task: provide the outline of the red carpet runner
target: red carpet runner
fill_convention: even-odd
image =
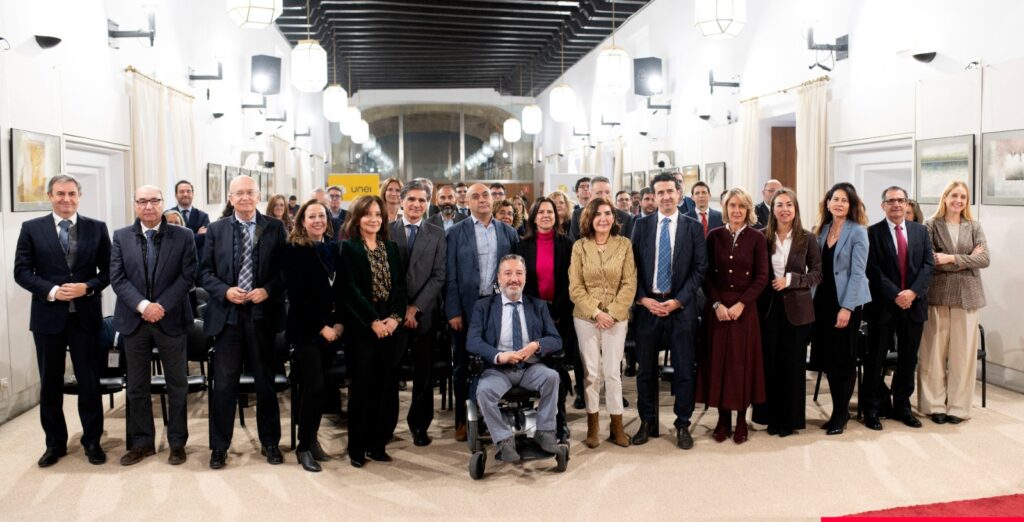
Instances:
[[[919,505],[871,511],[843,517],[843,521],[858,517],[964,517],[969,516],[980,517],[1024,517],[1024,494],[1011,495],[942,503]],[[830,520],[828,517],[822,520]]]

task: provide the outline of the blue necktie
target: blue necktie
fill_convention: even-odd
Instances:
[[[72,224],[70,220],[64,219],[59,224],[60,229],[59,234],[59,240],[63,251],[66,256],[69,252],[70,248],[69,235],[69,229]]]
[[[524,348],[522,324],[519,313],[519,306],[521,303],[517,301],[508,303],[506,304],[513,306],[512,317],[512,343],[514,351]],[[524,368],[525,364],[522,362],[516,364],[517,368]]]
[[[155,272],[156,258],[157,257],[153,238],[156,233],[156,229],[150,229],[145,232],[146,240],[146,264],[147,276],[151,276]]]
[[[253,239],[248,223],[240,222],[242,230],[242,244],[238,285],[243,290],[247,292],[252,289],[253,279],[252,253],[253,247]]]
[[[670,218],[665,217],[662,221],[662,226],[659,236],[658,253],[656,273],[657,288],[655,290],[663,293],[667,293],[671,291],[671,245],[669,233]]]
[[[418,226],[410,224],[406,226],[408,232],[407,237],[408,250],[411,255],[416,238],[418,229]]]

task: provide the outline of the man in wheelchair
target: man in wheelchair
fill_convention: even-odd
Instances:
[[[514,431],[503,419],[498,402],[513,386],[540,393],[534,441],[544,451],[554,454],[559,452],[555,433],[559,380],[558,373],[541,362],[541,358],[560,351],[562,342],[544,302],[523,294],[526,277],[525,259],[517,255],[507,255],[500,260],[497,276],[500,293],[492,297],[480,299],[476,304],[467,335],[467,351],[483,358],[485,368],[477,383],[476,400],[490,434],[500,451],[501,461],[516,462],[521,460],[516,448]]]

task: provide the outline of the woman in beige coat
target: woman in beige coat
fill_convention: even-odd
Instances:
[[[968,186],[962,181],[953,181],[944,189],[937,212],[925,222],[933,247],[935,262],[935,270],[928,293],[928,320],[925,324],[919,356],[918,379],[918,406],[921,413],[927,415],[937,424],[951,423],[956,424],[968,418],[974,393],[979,335],[978,329],[979,309],[986,304],[979,270],[989,266],[990,261],[984,233],[979,223],[971,217]]]
[[[629,440],[624,431],[622,420],[623,410],[622,386],[620,374],[630,308],[636,293],[636,269],[630,239],[618,235],[619,228],[612,205],[603,199],[595,198],[582,211],[580,221],[581,238],[573,246],[569,274],[569,292],[571,301],[575,304],[573,315],[585,377],[585,400],[588,422],[586,445],[591,448],[599,446],[599,410],[601,385],[604,384],[606,406],[611,417],[610,440],[621,447],[629,446]]]

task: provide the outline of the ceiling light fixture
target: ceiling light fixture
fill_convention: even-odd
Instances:
[[[316,92],[322,90],[327,82],[327,61],[326,52],[317,41],[311,38],[311,26],[309,8],[309,0],[306,1],[307,39],[299,41],[292,50],[291,55],[292,76],[291,80],[294,87],[303,92]]]
[[[283,0],[226,0],[226,12],[229,18],[241,28],[262,29],[273,23],[283,13]]]
[[[746,23],[746,0],[695,0],[695,26],[704,37],[711,39],[728,39],[737,36],[742,30]]]
[[[533,135],[537,134],[542,130],[543,120],[542,109],[535,103],[531,103],[523,108],[521,115],[522,127],[522,131],[527,134]],[[530,95],[533,96],[533,70],[531,67],[531,86]]]
[[[322,98],[322,109],[324,117],[330,122],[339,123],[344,119],[346,109],[348,108],[348,94],[344,88],[337,82],[337,43],[332,39],[333,82],[323,91]]]
[[[561,76],[563,82],[554,88],[549,95],[549,113],[554,121],[562,123],[569,121],[573,116],[575,109],[576,96],[573,90],[568,84],[564,82],[564,33],[560,33],[561,55]]]
[[[612,0],[612,21],[611,46],[602,50],[597,59],[597,68],[598,88],[607,95],[620,96],[626,93],[631,86],[630,69],[632,63],[629,54],[623,49],[615,45],[616,13],[615,1]]]
[[[503,124],[503,137],[506,142],[513,143],[518,142],[522,136],[522,131],[521,122],[513,116],[506,119]],[[512,100],[510,94],[510,105],[513,105]],[[521,82],[521,68],[520,70],[520,84]]]
[[[362,120],[360,111],[357,106],[353,94],[353,103],[349,105],[344,112],[339,127],[342,134],[351,137],[355,131],[358,123]],[[351,59],[349,56],[348,63],[348,86],[350,91],[352,90],[351,71]]]

